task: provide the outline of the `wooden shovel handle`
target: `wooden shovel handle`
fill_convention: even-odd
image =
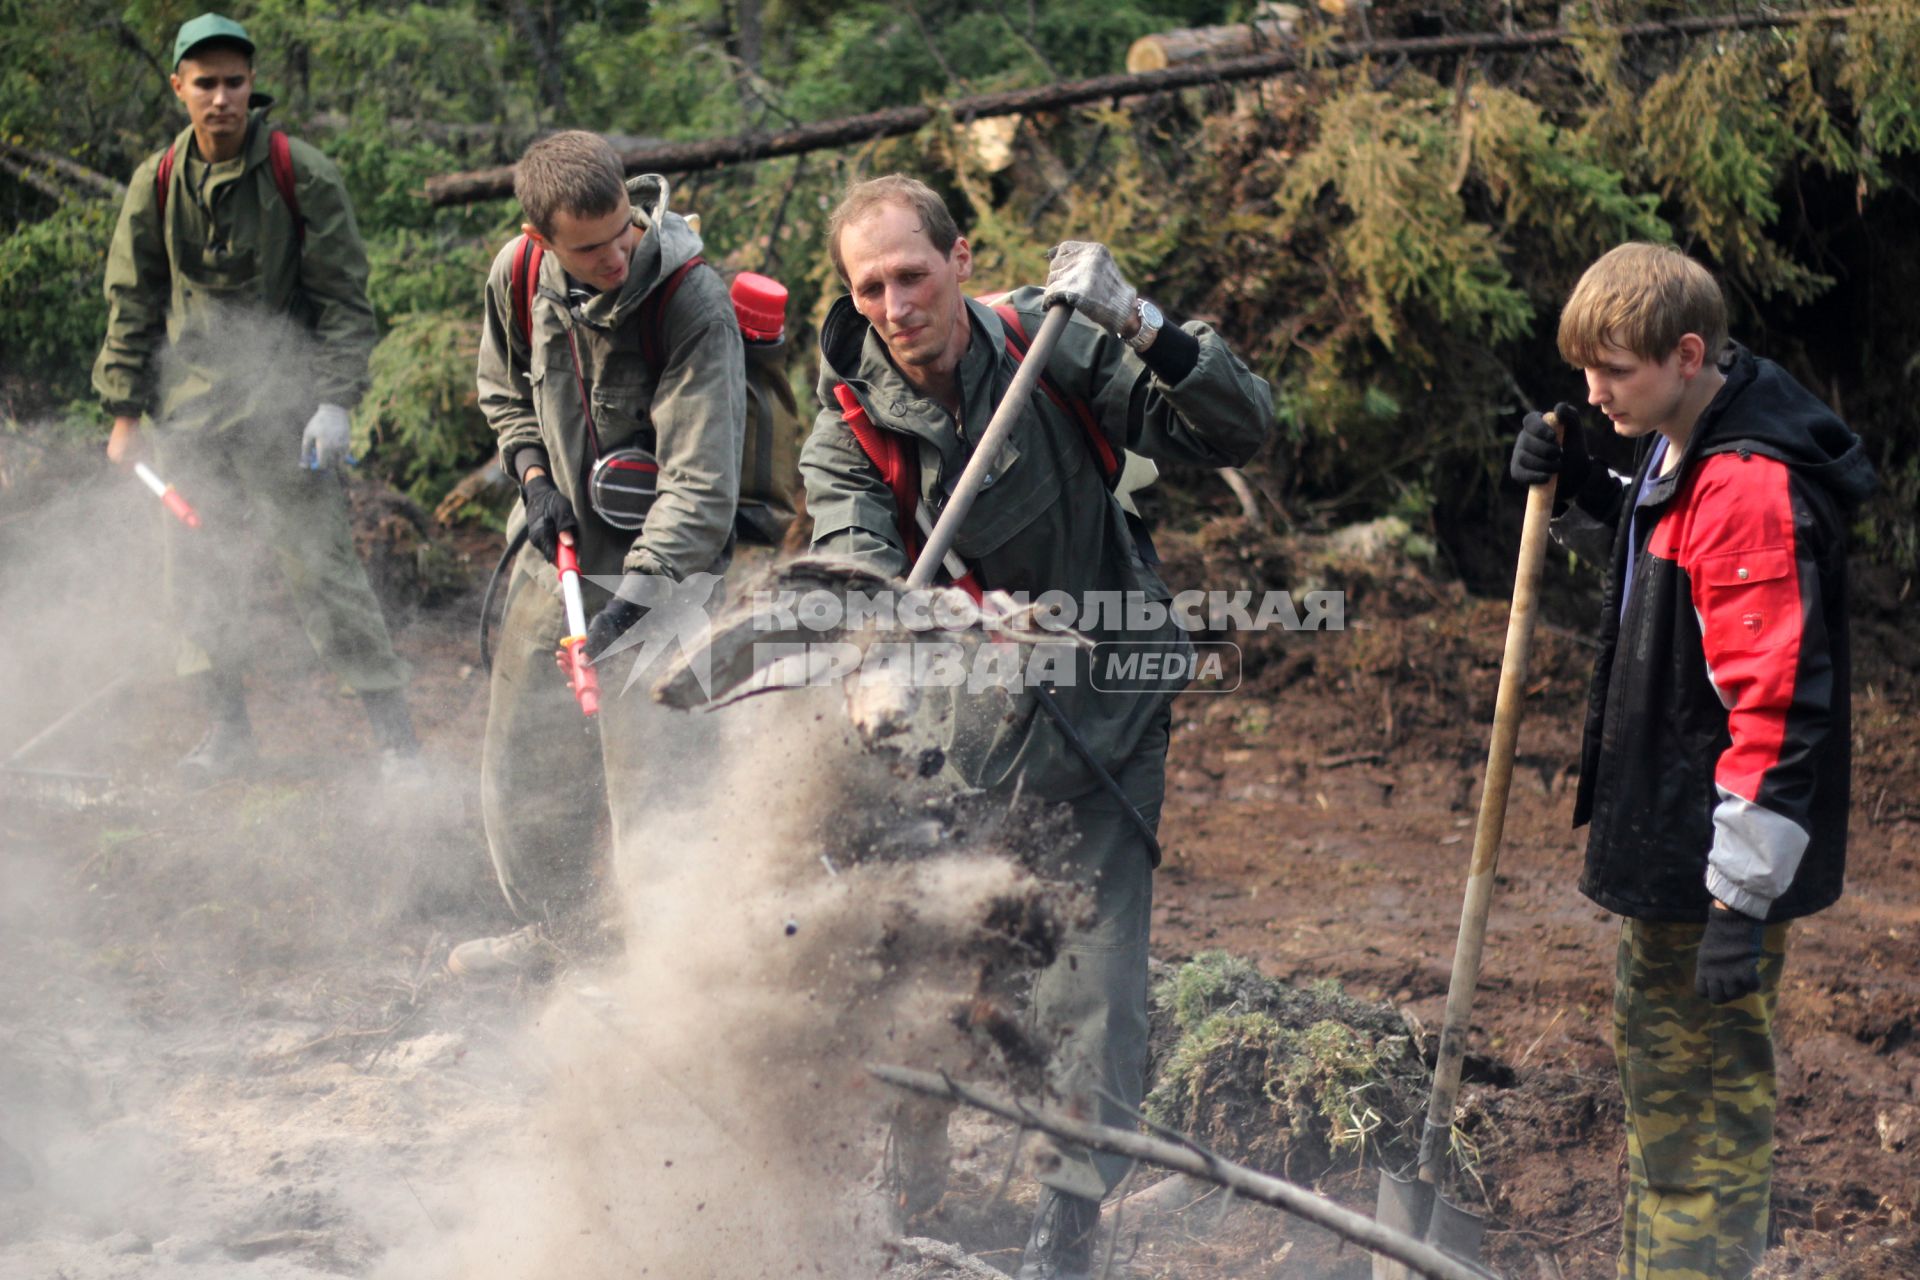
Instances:
[[[1002,443],[1025,408],[1034,387],[1044,371],[1050,352],[1066,325],[1073,309],[1066,305],[1054,305],[1048,311],[1019,368],[972,453],[942,513],[906,579],[909,589],[931,585],[990,469]]]
[[[1436,1185],[1450,1145],[1450,1131],[1462,1070],[1502,838],[1518,731],[1523,717],[1529,650],[1558,476],[1529,488],[1483,788],[1433,1084],[1421,1141],[1418,1175],[1421,1181]],[[1561,424],[1551,412],[1545,418],[1559,435],[1579,424]]]

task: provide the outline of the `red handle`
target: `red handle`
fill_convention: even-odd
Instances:
[[[597,715],[599,700],[599,689],[596,670],[588,663],[585,653],[585,637],[578,637],[571,640],[566,647],[569,670],[569,683],[584,714],[589,717]]]
[[[597,714],[599,699],[598,675],[588,661],[585,651],[586,640],[583,633],[567,636],[563,643],[567,679],[585,715],[591,717]],[[563,592],[567,593],[569,611],[577,609],[579,568],[576,548],[563,539],[557,545],[555,559],[556,568],[562,580]],[[570,626],[581,625],[569,617]]]
[[[172,487],[168,487],[161,496],[162,502],[171,513],[188,527],[198,529],[201,524],[200,517],[190,504]]]

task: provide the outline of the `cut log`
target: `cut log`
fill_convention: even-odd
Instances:
[[[518,495],[518,486],[508,477],[497,455],[485,464],[469,473],[444,496],[434,511],[434,519],[443,526],[453,525],[467,516],[469,507],[476,507],[495,514],[505,515]]]
[[[27,183],[58,199],[70,188],[78,188],[86,195],[115,200],[124,197],[125,185],[64,156],[16,143],[0,142],[0,156],[5,168]]]
[[[1126,56],[1126,70],[1132,73],[1151,72],[1186,63],[1226,60],[1288,46],[1296,42],[1301,11],[1294,5],[1273,6],[1272,16],[1253,23],[1175,30],[1144,36],[1134,41]]]

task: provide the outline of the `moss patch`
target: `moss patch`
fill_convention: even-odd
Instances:
[[[1223,1155],[1297,1179],[1311,1179],[1338,1168],[1406,1157],[1429,1080],[1405,1023],[1394,1009],[1355,1000],[1330,981],[1299,988],[1264,977],[1248,961],[1211,951],[1159,976],[1152,993],[1159,1069],[1145,1108],[1152,1120],[1191,1135]]]

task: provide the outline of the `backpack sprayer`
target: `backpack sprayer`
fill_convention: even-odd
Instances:
[[[135,462],[132,467],[135,474],[148,489],[166,506],[167,510],[188,527],[198,529],[202,522],[197,512],[177,491],[173,486],[165,482],[143,462]]]
[[[585,655],[587,623],[580,582],[580,572],[576,550],[570,543],[562,540],[557,547],[556,564],[562,589],[568,632],[561,642],[562,668],[584,714],[590,717],[597,715],[599,700],[598,676]]]

